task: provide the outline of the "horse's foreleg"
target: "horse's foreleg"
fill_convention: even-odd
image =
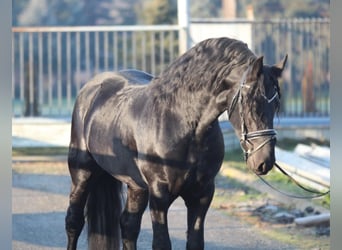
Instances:
[[[84,209],[88,194],[87,189],[88,181],[91,175],[90,172],[85,171],[78,169],[76,170],[72,170],[70,171],[72,178],[72,185],[71,192],[69,198],[69,205],[66,216],[65,220],[65,224],[68,240],[67,250],[75,250],[77,247],[77,241],[82,230],[84,225]]]
[[[152,220],[153,235],[153,239],[152,250],[171,250],[171,243],[168,230],[167,213],[170,206],[173,200],[168,192],[163,192],[159,187],[158,190],[152,190],[149,200],[151,218]]]
[[[204,249],[204,223],[205,217],[213,197],[215,187],[213,182],[204,187],[203,190],[198,190],[196,194],[183,197],[188,210],[187,219],[188,220],[187,241],[186,250],[199,250]]]
[[[133,250],[137,249],[136,243],[140,231],[141,223],[141,219],[148,202],[148,191],[143,189],[133,189],[128,186],[127,195],[127,200],[125,209],[120,219],[121,230],[123,246],[123,250]]]

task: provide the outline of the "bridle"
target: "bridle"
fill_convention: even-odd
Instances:
[[[234,95],[231,103],[227,110],[229,119],[237,104],[238,105],[239,113],[241,124],[241,128],[240,145],[243,151],[245,161],[247,161],[248,157],[259,150],[265,145],[273,140],[276,140],[277,133],[275,129],[267,129],[248,132],[245,125],[245,121],[243,113],[243,101],[242,88],[250,88],[250,86],[246,84],[246,80],[248,71],[248,68],[244,73],[241,79],[238,89]],[[302,185],[297,181],[283,169],[275,162],[275,165],[281,173],[282,173],[295,183],[299,187],[308,192],[312,194],[311,196],[300,196],[286,193],[276,188],[259,175],[257,175],[266,185],[286,196],[293,198],[306,199],[310,199],[314,198],[321,197],[330,193],[330,189],[325,192],[321,192],[307,188]],[[275,94],[270,98],[262,94],[262,96],[266,101],[269,105],[271,103],[279,96],[278,91],[275,91]],[[254,149],[252,141],[260,138],[265,138],[265,140],[256,147]],[[248,143],[251,147],[245,147]]]
[[[228,114],[228,118],[230,119],[232,113],[237,105],[238,105],[240,120],[241,124],[241,128],[240,145],[243,151],[245,161],[247,161],[248,157],[253,154],[259,150],[265,145],[273,140],[276,140],[277,133],[275,129],[267,129],[248,132],[246,128],[245,121],[243,113],[243,101],[242,88],[250,88],[250,86],[246,84],[248,69],[244,72],[242,77],[238,88],[232,99],[231,104],[227,110]],[[269,99],[264,95],[261,96],[266,100],[268,104],[272,103],[278,96],[277,90],[274,95]],[[254,149],[253,144],[251,141],[255,140],[260,138],[265,138],[265,140]],[[249,145],[250,147],[246,146]]]

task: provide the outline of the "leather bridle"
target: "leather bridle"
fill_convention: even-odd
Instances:
[[[250,88],[250,86],[246,84],[246,80],[248,71],[248,68],[244,73],[242,77],[238,88],[227,111],[228,113],[228,118],[230,119],[232,113],[238,104],[239,113],[241,124],[241,128],[240,145],[244,153],[244,158],[247,162],[248,157],[259,150],[265,145],[273,140],[276,140],[277,133],[275,129],[267,129],[248,132],[245,125],[245,121],[243,113],[243,101],[242,88]],[[325,192],[321,192],[307,188],[302,185],[297,181],[283,169],[275,162],[275,165],[279,170],[282,173],[295,183],[299,187],[308,192],[312,194],[311,196],[300,196],[286,193],[276,188],[269,183],[263,178],[259,175],[257,175],[264,183],[273,189],[287,196],[292,198],[309,199],[320,197],[326,195],[330,193],[330,189]],[[273,102],[279,95],[277,90],[274,95],[270,99],[264,95],[262,96],[266,101],[269,104]],[[256,147],[254,149],[252,141],[263,137],[266,139]],[[249,145],[250,147],[246,146]]]
[[[246,80],[248,71],[248,68],[244,73],[242,77],[238,88],[232,99],[231,104],[227,110],[229,119],[237,104],[238,106],[241,125],[240,145],[244,153],[244,158],[247,162],[248,157],[253,154],[259,150],[265,145],[273,140],[276,140],[277,133],[275,129],[267,129],[248,132],[246,128],[245,121],[243,113],[243,101],[242,88],[250,88],[250,86],[246,84]],[[264,95],[261,96],[267,101],[268,105],[273,101],[279,96],[277,90],[274,95],[269,99]],[[264,138],[266,139],[254,149],[252,141],[260,138]]]

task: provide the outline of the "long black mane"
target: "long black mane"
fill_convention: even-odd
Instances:
[[[206,87],[211,84],[219,84],[230,72],[233,68],[238,67],[244,64],[248,65],[257,58],[256,57],[253,52],[249,50],[247,44],[237,40],[224,37],[217,39],[208,39],[201,42],[196,45],[169,65],[161,74],[152,81],[167,85],[167,87],[174,88],[180,87],[179,85],[187,84],[188,89],[192,91]],[[208,86],[212,88],[216,86]]]

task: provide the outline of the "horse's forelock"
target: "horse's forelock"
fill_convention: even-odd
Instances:
[[[271,85],[270,83],[269,86],[265,86],[265,82],[263,82],[259,77],[257,83],[253,85],[253,89],[250,89],[250,91],[248,91],[248,95],[245,99],[246,105],[252,111],[250,112],[256,116],[264,115],[263,114],[264,109],[262,104],[266,104],[263,96],[266,96],[266,88],[274,88],[274,91],[276,91],[278,95],[278,97],[275,101],[276,105],[276,111],[275,109],[277,115],[279,114],[280,106],[280,102],[279,100],[281,96],[279,82],[268,75],[272,73],[268,70],[264,70],[263,73],[264,74],[263,79],[268,78],[268,81],[271,81]],[[255,105],[257,101],[260,105]],[[274,92],[273,94],[270,95],[274,95]]]

